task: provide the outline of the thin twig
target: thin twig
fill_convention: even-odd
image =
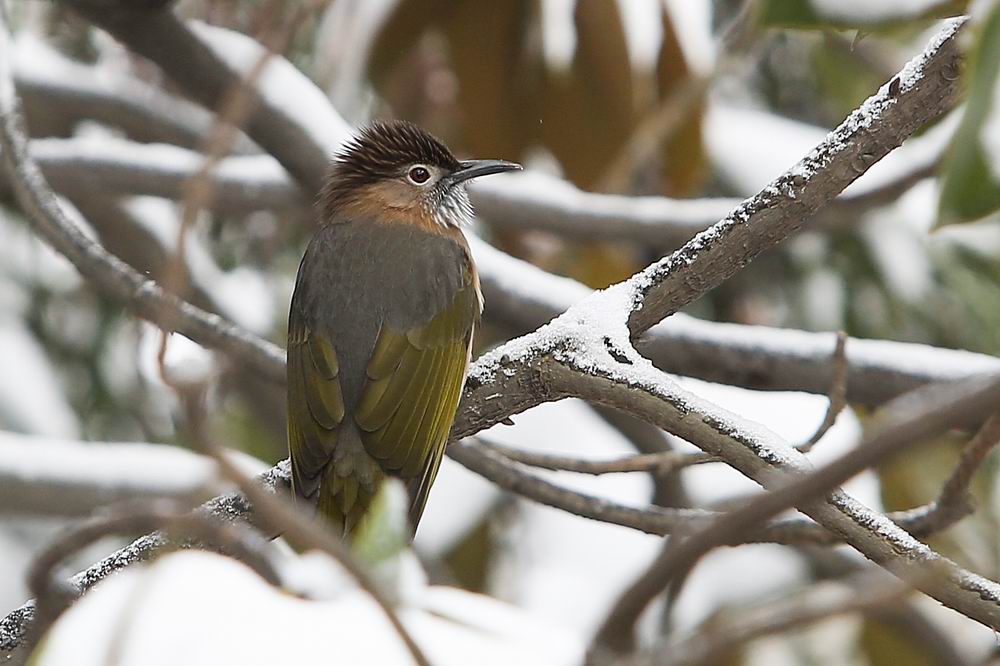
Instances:
[[[657,507],[634,507],[566,488],[534,474],[520,463],[511,460],[495,450],[493,444],[481,445],[482,437],[476,437],[472,443],[464,441],[450,442],[448,450],[449,456],[472,471],[483,476],[503,489],[533,500],[583,517],[628,527],[649,533],[662,535],[672,533],[682,525],[694,522],[699,524],[715,515],[700,510]],[[761,536],[767,540],[766,529]],[[780,531],[774,538],[780,538]]]
[[[828,619],[848,614],[869,612],[897,602],[913,591],[916,582],[894,579],[884,575],[876,576],[869,572],[851,583],[821,583],[797,594],[768,603],[740,609],[728,619],[712,618],[698,626],[688,638],[678,642],[664,641],[647,650],[635,663],[659,666],[693,666],[713,663],[750,642],[769,635],[782,634]]]
[[[976,473],[987,456],[1000,442],[1000,411],[987,419],[963,449],[959,462],[943,486],[941,492],[935,501],[927,505],[899,513],[901,518],[908,523],[907,529],[912,533],[925,535],[939,531],[972,513],[974,508],[970,487]]]
[[[968,380],[960,385],[934,386],[919,389],[890,403],[866,435],[861,445],[811,472],[800,476],[720,517],[713,524],[663,552],[644,574],[623,593],[595,636],[594,647],[598,653],[606,649],[623,653],[631,650],[635,623],[650,601],[658,595],[678,573],[685,571],[711,549],[739,541],[757,525],[789,508],[807,506],[810,500],[823,496],[857,473],[885,460],[924,438],[932,437],[954,424],[967,420],[971,414],[981,414],[984,407],[1000,403],[1000,375]],[[997,603],[992,622],[994,628],[1000,627],[1000,603]]]
[[[690,453],[671,451],[659,453],[631,455],[609,460],[590,460],[569,456],[528,451],[507,446],[479,438],[480,443],[511,460],[531,466],[554,471],[563,471],[593,475],[600,475],[612,473],[645,472],[660,476],[670,475],[688,466],[721,461],[717,457],[699,452]]]
[[[244,123],[248,120],[254,107],[256,86],[275,54],[283,51],[303,20],[330,0],[320,0],[296,6],[289,22],[279,22],[276,28],[270,29],[270,21],[264,21],[269,28],[260,41],[265,46],[251,67],[223,97],[213,125],[202,148],[203,160],[197,172],[183,186],[181,223],[178,227],[175,252],[164,273],[161,284],[165,291],[186,299],[187,281],[187,239],[201,212],[209,207],[214,196],[212,174],[240,137]],[[164,365],[170,331],[177,325],[170,321],[171,313],[167,311],[163,315],[157,361],[166,382]],[[272,3],[265,6],[262,13],[266,17],[272,17],[278,7]]]
[[[832,375],[830,390],[828,394],[829,404],[822,422],[811,438],[797,448],[804,453],[808,452],[816,445],[835,423],[839,414],[847,404],[847,387],[849,371],[849,365],[846,354],[846,346],[848,337],[845,331],[837,331],[835,347],[831,361]]]
[[[78,588],[55,577],[56,568],[67,558],[100,539],[111,535],[145,533],[163,530],[173,539],[167,543],[172,547],[200,544],[211,544],[246,564],[272,585],[280,585],[280,577],[266,550],[268,542],[247,528],[221,522],[206,514],[188,512],[188,508],[168,500],[149,501],[111,508],[108,515],[91,519],[63,534],[44,549],[33,559],[27,575],[28,588],[36,596],[34,619],[27,643],[30,651],[57,618],[82,593]],[[158,548],[161,552],[167,544]]]
[[[189,423],[195,440],[204,453],[215,459],[223,476],[237,485],[251,502],[256,513],[288,541],[304,549],[315,549],[325,553],[338,562],[350,576],[354,578],[360,588],[373,599],[382,611],[418,666],[431,666],[429,661],[404,625],[390,602],[369,574],[351,553],[345,542],[333,536],[329,525],[319,516],[306,516],[286,495],[264,492],[257,483],[232,462],[227,452],[208,435],[203,406],[189,394],[183,402],[188,407]]]

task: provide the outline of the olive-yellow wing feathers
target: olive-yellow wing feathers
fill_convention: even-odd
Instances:
[[[428,491],[437,472],[457,407],[468,362],[472,331],[480,312],[479,295],[470,277],[449,306],[424,325],[402,332],[385,325],[381,330],[367,368],[367,380],[353,417],[362,430],[361,438],[366,450],[389,473],[399,477],[407,483],[411,495],[410,522],[416,526],[424,509]]]

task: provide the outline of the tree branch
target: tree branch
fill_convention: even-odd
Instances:
[[[953,46],[960,22],[951,22],[921,57],[902,74],[898,97],[887,87],[803,162],[809,173],[788,174],[707,233],[624,284],[593,295],[535,333],[506,344],[478,360],[471,369],[453,437],[469,435],[540,403],[574,394],[621,408],[659,424],[665,424],[764,485],[773,481],[773,469],[802,473],[802,464],[788,445],[767,432],[676,390],[631,347],[630,338],[735,272],[745,262],[795,231],[802,223],[797,216],[813,211],[916,128],[939,113],[953,89],[958,55]],[[0,108],[3,156],[22,203],[38,230],[103,290],[128,302],[140,315],[152,318],[167,308],[180,323],[177,328],[197,341],[248,361],[277,380],[282,372],[282,355],[271,346],[160,291],[157,286],[123,268],[65,219],[27,150],[6,58],[0,58]],[[839,492],[806,509],[819,523],[845,537],[851,545],[876,560],[939,558],[882,517]],[[931,592],[944,603],[986,624],[995,624],[997,586],[947,563],[948,577]],[[184,26],[159,14],[149,26],[137,25],[132,39],[161,39],[148,31],[162,29],[181,45],[167,53],[163,44],[145,48],[151,54],[180,61],[193,36],[174,34]],[[289,158],[288,147],[277,145],[265,124],[273,105],[265,105],[248,132],[260,144]],[[120,28],[139,21],[135,11],[110,19]],[[457,459],[482,456],[472,447],[451,454]],[[192,61],[213,68],[215,57]],[[173,74],[199,77],[181,70]]]
[[[214,467],[210,460],[177,447],[141,444],[54,441],[46,438],[0,433],[0,512],[7,514],[26,514],[83,517],[102,506],[126,500],[161,498],[202,501],[224,489],[216,478]]]
[[[164,8],[151,9],[126,2],[108,2],[104,0],[63,0],[65,4],[108,32],[136,53],[154,62],[191,98],[212,111],[220,108],[228,92],[237,86],[241,78],[240,70],[248,68],[260,58],[263,48],[252,39],[240,34],[200,24],[194,29],[175,15],[169,2]],[[290,113],[287,108],[289,99],[303,107],[317,104],[317,96],[325,102],[325,97],[306,80],[294,91],[287,87],[292,76],[282,77],[282,90],[270,88],[267,72],[261,85],[253,93],[252,108],[244,129],[255,142],[278,159],[293,177],[310,193],[319,192],[332,148],[347,136],[348,128],[342,119],[336,118],[339,123],[331,123],[328,118],[310,118],[306,115]],[[269,65],[270,72],[292,67],[284,59],[277,59]]]
[[[683,640],[675,642],[662,642],[647,650],[632,663],[653,666],[691,666],[714,663],[749,642],[767,636],[786,632],[827,619],[847,614],[873,611],[898,602],[914,589],[906,582],[882,576],[876,577],[870,573],[860,577],[852,584],[826,582],[810,588],[806,591],[772,602],[742,609],[730,619],[713,618],[703,623]]]
[[[629,318],[629,328],[636,336],[731,277],[760,253],[771,248],[801,228],[809,217],[919,128],[951,107],[958,92],[958,81],[962,60],[957,38],[965,19],[949,20],[927,48],[894,79],[866,101],[805,158],[719,222],[684,245],[681,249],[648,267],[632,280],[636,306]]]
[[[768,431],[751,426],[697,401],[681,389],[649,373],[634,379],[624,379],[620,370],[607,369],[605,380],[578,373],[562,372],[562,380],[580,387],[583,397],[619,408],[626,402],[641,409],[647,419],[724,459],[773,492],[756,497],[744,506],[720,517],[712,526],[690,536],[674,548],[667,548],[649,570],[619,600],[595,639],[595,646],[625,652],[631,649],[631,629],[645,606],[662,591],[678,571],[687,571],[708,549],[740,541],[753,527],[793,506],[838,533],[872,560],[904,570],[914,563],[935,563],[942,580],[928,580],[921,588],[948,606],[991,627],[1000,627],[1000,585],[970,574],[913,539],[883,517],[857,504],[835,488],[852,476],[925,437],[931,437],[954,424],[988,416],[1000,402],[1000,374],[968,379],[956,385],[932,385],[901,397],[887,407],[881,419],[874,423],[860,446],[809,473],[801,455]]]
[[[42,237],[70,260],[80,272],[105,292],[123,301],[141,316],[162,326],[167,326],[208,347],[220,349],[254,367],[264,374],[276,379],[283,379],[284,352],[277,347],[162,290],[159,286],[107,252],[80,230],[63,212],[37,165],[28,153],[28,142],[10,70],[10,38],[5,26],[0,26],[0,103],[0,150],[4,166],[21,205]]]
[[[199,106],[173,96],[137,78],[70,60],[46,44],[30,35],[17,40],[13,54],[15,83],[29,118],[55,116],[68,123],[76,123],[82,118],[99,121],[120,129],[135,140],[168,143],[193,149],[201,145],[213,123],[213,115]],[[260,150],[242,133],[234,144],[238,153],[252,153]]]

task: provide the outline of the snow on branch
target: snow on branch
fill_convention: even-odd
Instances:
[[[653,264],[631,280],[636,305],[629,316],[629,329],[637,335],[731,277],[759,254],[771,248],[801,228],[813,214],[924,125],[951,107],[959,90],[958,83],[962,58],[957,38],[966,19],[950,19],[921,54],[908,63],[901,72],[866,101],[799,162],[729,214],[725,219],[692,239],[679,250]]]
[[[836,334],[706,321],[678,312],[633,341],[639,351],[665,372],[754,389],[784,390],[826,393],[832,378],[831,354],[836,344]],[[875,407],[926,383],[957,380],[981,373],[1000,371],[1000,359],[986,354],[941,348],[916,343],[850,338],[847,343],[848,381],[848,402]],[[480,271],[487,315],[520,333],[528,333],[558,316],[592,293],[588,287],[571,279],[555,275],[505,253],[473,236],[469,240]]]
[[[631,338],[732,275],[748,261],[796,231],[807,217],[923,124],[949,106],[961,57],[955,43],[962,21],[949,22],[922,55],[901,72],[898,82],[884,87],[794,169],[688,245],[624,283],[589,296],[541,329],[490,352],[473,365],[452,437],[466,437],[540,403],[574,395],[615,406],[675,431],[763,485],[774,486],[776,475],[804,475],[806,467],[803,457],[774,434],[681,391],[632,347]],[[283,373],[282,353],[267,343],[160,290],[158,286],[117,261],[79,231],[63,213],[29,153],[6,56],[0,58],[0,140],[4,161],[21,203],[38,232],[66,256],[101,289],[127,303],[139,315],[170,326],[201,343],[251,363],[260,371],[278,380]],[[82,12],[161,66],[193,97],[213,108],[236,74],[209,48],[204,32],[194,33],[170,13],[114,9],[74,1]],[[929,557],[929,550],[889,521],[838,490],[823,499],[809,497],[803,509],[858,550],[886,564]],[[273,154],[303,185],[314,188],[326,159],[326,152],[302,149],[302,141],[322,145],[307,132],[316,122],[290,122],[291,109],[275,100],[263,100],[247,127],[248,136]],[[995,628],[1000,588],[947,562],[942,578],[926,588],[937,599],[968,616]],[[459,462],[482,461],[484,453],[471,445],[449,451]],[[234,516],[247,515],[246,502],[221,500]],[[129,563],[117,560],[102,567],[104,573]],[[8,48],[6,33],[0,35],[0,54]],[[15,634],[24,621],[3,628]],[[133,559],[142,546],[123,557]],[[84,572],[81,584],[96,573]]]
[[[823,392],[829,381],[829,351],[833,338],[828,334],[703,321],[679,314],[652,328],[634,344],[660,367],[669,372],[750,388]],[[201,160],[197,154],[175,146],[142,144],[108,138],[101,139],[41,139],[31,142],[31,151],[53,188],[73,198],[97,191],[181,198],[183,183],[198,170]],[[910,343],[851,339],[848,357],[850,370],[849,401],[874,406],[924,383],[954,379],[1000,367],[1000,360],[987,355]],[[520,332],[527,332],[551,320],[591,292],[588,288],[572,280],[556,276],[507,255],[485,243],[470,238],[479,265],[489,317],[497,317]],[[215,204],[224,210],[240,211],[262,207],[280,210],[305,209],[304,193],[272,157],[264,155],[230,157],[222,160],[213,174]],[[510,178],[496,193],[512,202],[517,199],[505,191],[518,185],[520,176]],[[555,179],[537,176],[555,182],[557,192],[564,184]]]
[[[538,173],[522,173],[473,183],[470,193],[480,214],[497,226],[541,230],[576,238],[632,240],[658,247],[677,247],[725,216],[741,203],[738,198],[676,199],[659,196],[632,197],[584,192],[562,179]],[[97,119],[122,128],[131,135],[144,140],[161,140],[191,149],[207,129],[204,111],[155,89],[135,78],[68,61],[33,39],[21,39],[16,48],[15,80],[30,112],[41,110]],[[183,184],[198,171],[200,159],[184,151],[121,142],[119,150],[99,151],[88,141],[49,139],[33,149],[43,171],[58,191],[101,179],[103,187],[119,192],[181,198]],[[894,199],[933,171],[954,127],[950,126],[917,138],[834,201],[824,225],[840,225],[843,217]],[[307,208],[312,196],[297,185],[271,156],[247,159],[239,156],[222,161],[212,177],[217,195],[213,205],[225,210]],[[332,152],[346,133],[343,119],[324,101],[313,101],[305,114],[295,109],[272,109],[273,116],[287,115],[285,125],[333,126],[336,130],[309,147],[312,152]],[[231,42],[245,61],[256,50],[244,37],[203,25],[196,32],[219,50]],[[300,74],[279,59],[272,77],[307,88]],[[248,152],[246,139],[239,144],[240,153]]]
[[[14,73],[16,87],[23,100],[28,117],[72,124],[82,119],[91,119],[117,127],[135,140],[171,143],[188,148],[196,148],[204,142],[213,123],[213,114],[197,105],[172,95],[138,78],[70,60],[32,34],[21,34],[16,41],[14,51]],[[246,136],[239,136],[235,148],[240,153],[260,152]]]
[[[0,512],[10,515],[84,516],[103,506],[121,501],[148,498],[172,498],[180,501],[206,499],[226,489],[217,480],[213,462],[203,456],[172,446],[150,444],[78,442],[0,432]]]

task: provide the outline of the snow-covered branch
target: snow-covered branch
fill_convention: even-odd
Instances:
[[[163,532],[154,532],[140,538],[71,578],[68,585],[81,592],[86,591],[110,575],[133,564],[146,560],[169,543]],[[34,614],[34,602],[30,601],[6,615],[0,622],[0,655],[8,660],[25,659],[24,646]],[[215,498],[203,504],[198,510],[203,515],[226,524],[231,524],[240,521],[248,521],[267,536],[275,536],[274,532],[267,534],[266,524],[254,522],[255,515],[243,494],[235,491]],[[256,477],[262,491],[271,493],[288,491],[290,474],[286,462],[268,470]]]
[[[479,213],[499,227],[542,230],[573,238],[633,240],[659,248],[679,246],[735,209],[742,201],[736,198],[674,199],[660,196],[632,197],[584,192],[562,179],[531,172],[474,183],[470,192]],[[136,79],[69,61],[29,38],[16,46],[15,79],[30,112],[42,108],[78,118],[93,118],[118,127],[140,140],[161,141],[192,149],[208,128],[204,110],[161,92]],[[41,167],[57,191],[85,187],[99,179],[105,191],[182,198],[184,182],[195,175],[201,159],[187,151],[123,142],[115,150],[102,143],[103,151],[89,141],[50,139],[32,147]],[[948,128],[917,138],[832,202],[819,224],[834,226],[842,224],[843,218],[892,200],[932,173],[951,133]],[[213,206],[226,210],[308,208],[312,196],[297,184],[272,156],[234,156],[221,162],[212,176],[216,194]],[[318,107],[310,113],[327,116],[340,131],[344,123],[331,108]],[[238,146],[240,153],[250,152],[245,137]],[[314,146],[331,151],[335,146]],[[166,111],[176,106],[176,115]]]
[[[633,343],[639,351],[665,372],[748,388],[826,393],[831,383],[833,370],[832,353],[836,345],[836,334],[704,321],[679,312],[649,330]],[[927,383],[956,380],[982,373],[1000,371],[1000,359],[991,355],[903,342],[850,338],[847,343],[848,381],[848,402],[874,407]],[[568,278],[554,275],[507,254],[478,239],[469,238],[480,272],[487,308],[486,315],[521,333],[527,333],[555,318],[592,293],[588,287]]]
[[[636,197],[585,192],[562,179],[531,171],[474,183],[469,191],[478,213],[497,228],[547,231],[567,238],[633,240],[655,248],[678,247],[734,210],[742,201],[735,198],[675,199],[659,196]],[[98,181],[107,192],[151,195],[181,200],[185,183],[199,171],[201,156],[181,146],[153,145],[121,140],[39,139],[31,147],[43,171],[58,191],[73,191]],[[267,155],[237,155],[222,159],[210,177],[216,196],[211,206],[223,211],[308,209],[310,196],[292,180],[278,161]],[[875,180],[861,179],[856,183],[865,187],[851,189],[833,200],[816,227],[842,227],[844,218],[854,216],[875,205],[891,200],[926,176],[935,165],[944,143],[940,134],[916,139],[917,146],[901,153],[890,175]]]
[[[679,314],[652,328],[635,343],[643,353],[668,372],[752,388],[824,392],[829,383],[832,335],[703,321]],[[32,141],[31,152],[55,189],[73,198],[95,192],[152,195],[180,199],[184,181],[197,171],[201,160],[197,154],[174,146],[137,144],[106,138],[99,142],[88,139],[48,139]],[[1000,367],[1000,359],[967,351],[941,349],[918,344],[852,339],[849,346],[849,401],[874,406],[924,383],[954,379]],[[528,332],[557,316],[590,293],[588,288],[570,279],[557,277],[473,239],[487,302],[487,317],[498,318],[519,332]],[[272,157],[259,155],[224,158],[213,173],[215,189],[213,201],[224,210],[243,210],[262,206],[287,210],[302,210],[305,196]],[[539,178],[552,181],[555,187],[537,191],[557,191],[566,184],[548,177],[528,174],[527,179]],[[497,190],[497,195],[507,198],[506,186]],[[517,177],[512,177],[507,184],[517,186]]]
[[[182,501],[203,499],[218,494],[224,488],[217,479],[213,463],[204,457],[176,447],[150,444],[104,443],[65,441],[0,432],[0,512],[8,514],[35,514],[61,516],[84,516],[103,506],[121,501],[148,498],[174,498]]]
[[[482,357],[472,366],[453,437],[466,437],[541,403],[574,395],[617,407],[680,434],[764,486],[772,486],[776,475],[803,475],[807,469],[800,456],[776,435],[682,392],[632,346],[632,338],[735,273],[751,259],[798,230],[806,218],[917,129],[947,108],[954,92],[959,56],[955,44],[961,21],[949,23],[921,55],[792,170],[685,247],[622,284],[588,296],[551,323]],[[284,376],[282,353],[273,346],[162,291],[157,285],[116,260],[83,234],[63,213],[29,152],[7,58],[0,56],[0,145],[8,175],[35,229],[106,293],[125,302],[139,315],[175,328],[198,342],[240,358],[276,380]],[[245,52],[250,40],[213,29],[192,30],[167,11],[124,10],[75,1],[81,11],[160,66],[194,98],[213,108],[238,75],[213,48],[225,42],[229,56]],[[946,574],[927,591],[947,605],[990,626],[998,626],[998,587],[943,560],[882,516],[837,490],[820,502],[812,497],[802,508],[822,526],[842,536],[852,547],[882,562],[935,559]],[[339,129],[323,122],[333,116],[323,100],[324,116],[295,117],[296,110],[269,95],[268,75],[263,76],[259,104],[246,129],[250,138],[273,154],[306,188],[315,189]],[[459,462],[482,461],[484,453],[473,446],[459,446],[449,453]],[[101,568],[104,573],[132,562],[144,551],[141,545]],[[246,502],[228,502],[232,515],[246,515]],[[296,98],[296,109],[319,107]],[[77,582],[82,586],[94,575],[86,571]]]
[[[812,471],[799,451],[770,431],[721,410],[676,386],[647,362],[613,355],[595,368],[591,357],[584,372],[571,360],[559,370],[556,382],[590,400],[620,409],[627,407],[634,413],[694,443],[707,452],[720,457],[771,491],[719,518],[716,523],[693,535],[674,550],[668,548],[647,574],[624,595],[597,638],[599,644],[629,647],[631,628],[644,607],[663,589],[678,569],[686,569],[710,548],[732,543],[764,521],[793,506],[839,535],[869,558],[901,574],[912,566],[933,564],[938,575],[919,587],[946,605],[995,628],[1000,625],[1000,585],[964,570],[919,542],[888,519],[841,492],[837,486],[864,469],[884,461],[907,446],[936,435],[959,423],[987,419],[1000,403],[1000,374],[975,377],[956,384],[932,385],[898,398],[880,413],[857,448]],[[997,443],[995,419],[988,419],[981,442],[971,448],[988,450]]]
[[[635,305],[629,318],[629,329],[636,336],[725,281],[757,256],[799,230],[818,210],[921,127],[951,107],[956,94],[962,58],[957,39],[966,20],[956,19],[947,22],[926,49],[857,109],[805,157],[714,226],[689,241],[681,249],[651,265],[632,279]]]
[[[71,125],[83,119],[91,119],[119,129],[135,140],[168,143],[195,149],[204,142],[213,123],[213,114],[197,105],[169,94],[159,88],[137,78],[72,61],[32,35],[23,35],[17,41],[14,51],[14,69],[15,83],[32,123]],[[245,136],[240,136],[234,147],[238,153],[260,152]]]

